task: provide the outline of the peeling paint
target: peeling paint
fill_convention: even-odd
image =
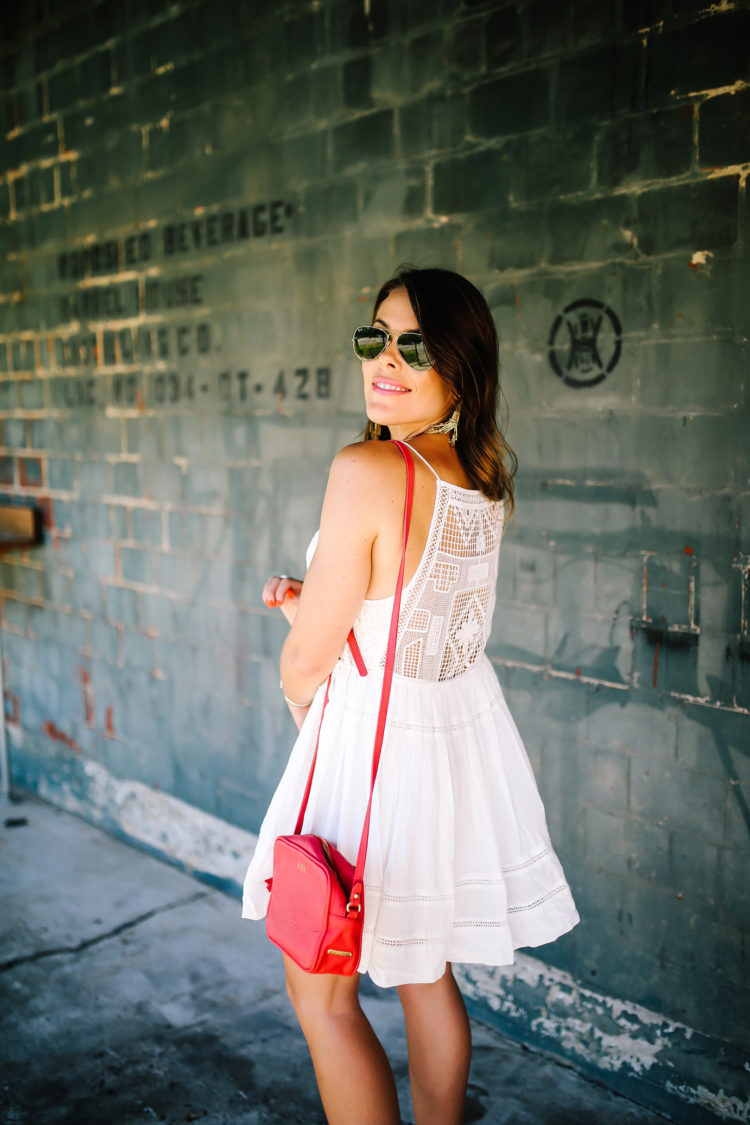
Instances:
[[[693,1089],[683,1086],[677,1087],[668,1081],[665,1086],[672,1092],[676,1093],[690,1104],[699,1105],[718,1115],[724,1120],[744,1122],[750,1121],[750,1099],[743,1102],[737,1097],[726,1095],[723,1089],[715,1093],[702,1086]]]
[[[534,1041],[577,1062],[585,1070],[619,1076],[622,1085],[638,1079],[666,1088],[675,1100],[707,1109],[722,1120],[749,1121],[750,1103],[726,1094],[723,1085],[713,1090],[703,1084],[692,1084],[690,1061],[698,1053],[709,1053],[711,1040],[693,1028],[634,1003],[602,994],[581,986],[571,975],[519,952],[514,967],[455,966],[455,975],[466,997],[500,1016],[499,1024],[506,1032],[516,1030],[521,1038],[531,1037]],[[727,1086],[743,1064],[724,1055],[728,1045],[721,1044],[723,1078]],[[668,1071],[671,1077],[665,1081],[664,1072]]]
[[[95,823],[117,830],[131,841],[175,863],[188,872],[205,877],[229,890],[239,893],[248,862],[257,842],[257,837],[168,794],[155,790],[140,781],[116,778],[98,763],[85,759],[81,764],[83,775],[83,786],[42,777],[37,787],[40,796]]]
[[[69,748],[76,754],[81,754],[81,749],[72,737],[62,730],[51,720],[46,720],[42,725],[42,730],[53,740]]]

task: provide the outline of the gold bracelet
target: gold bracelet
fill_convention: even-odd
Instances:
[[[282,682],[280,680],[280,688],[282,691],[283,696],[287,704],[298,709],[303,709],[308,707],[312,704],[314,697],[304,703],[297,702],[291,699],[285,694]]]

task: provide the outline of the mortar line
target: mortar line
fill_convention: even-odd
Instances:
[[[0,972],[4,972],[25,964],[60,955],[75,955],[136,927],[158,915],[212,896],[215,892],[207,891],[199,891],[183,899],[157,907],[119,925],[111,930],[92,938],[85,939],[74,946],[52,948],[13,958],[0,963]]]

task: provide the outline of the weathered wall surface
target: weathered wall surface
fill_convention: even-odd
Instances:
[[[3,9],[2,173],[0,177],[0,499],[33,500],[45,513],[44,545],[0,560],[5,716],[13,780],[139,837],[118,801],[133,811],[144,784],[244,829],[256,829],[293,737],[276,685],[282,623],[259,603],[263,578],[273,570],[300,573],[333,453],[362,427],[358,371],[347,341],[369,312],[375,286],[402,260],[461,268],[486,291],[501,331],[510,438],[519,455],[518,508],[504,547],[491,653],[528,746],[584,922],[573,934],[503,973],[466,969],[462,983],[478,1009],[681,1120],[746,1120],[750,818],[750,511],[747,365],[750,10],[742,3],[689,0],[461,3],[452,0],[67,4],[39,0],[34,9]],[[165,851],[179,856],[171,813],[164,818]]]

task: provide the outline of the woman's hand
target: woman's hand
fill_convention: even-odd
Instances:
[[[283,575],[273,575],[266,582],[263,589],[263,601],[270,608],[280,608],[287,621],[291,625],[295,619],[299,602],[299,598],[303,583],[299,580]]]

